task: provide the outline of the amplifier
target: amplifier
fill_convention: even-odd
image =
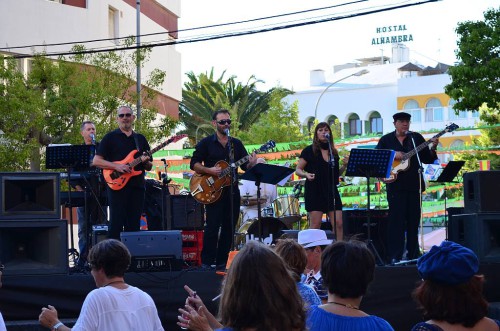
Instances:
[[[93,225],[92,228],[92,246],[96,245],[98,243],[103,240],[107,239],[108,235],[108,225],[104,224],[100,224],[98,225]]]

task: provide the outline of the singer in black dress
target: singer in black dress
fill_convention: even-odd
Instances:
[[[298,176],[306,179],[305,186],[305,206],[306,210],[309,214],[310,224],[310,228],[320,228],[322,220],[323,214],[327,214],[332,226],[335,231],[337,240],[342,240],[343,236],[342,219],[342,203],[337,186],[339,183],[339,176],[345,169],[345,162],[342,168],[339,168],[339,154],[334,145],[330,127],[326,122],[321,122],[315,128],[313,140],[313,144],[306,147],[301,153],[296,169],[296,173]],[[329,162],[330,156],[329,146],[331,146],[334,162],[333,173]]]

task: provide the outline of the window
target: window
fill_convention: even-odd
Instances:
[[[112,38],[114,43],[117,44],[119,43],[119,39],[114,39],[119,37],[118,30],[118,10],[115,9],[109,6],[108,11],[108,34],[109,38]]]
[[[408,113],[411,114],[411,121],[417,123],[421,122],[421,110],[419,106],[417,101],[411,99],[404,103],[403,110]]]
[[[432,98],[426,103],[425,114],[425,121],[428,122],[432,122],[443,121],[443,108],[440,101],[436,98]]]
[[[362,133],[362,125],[361,121],[357,115],[351,115],[349,118],[349,134],[350,136],[361,135]]]
[[[383,133],[383,123],[382,118],[371,118],[370,123],[371,133]]]
[[[448,112],[449,120],[462,119],[466,119],[467,117],[467,112],[465,111],[460,111],[458,115],[455,113],[454,106],[456,103],[456,101],[452,99],[450,99],[448,106]]]

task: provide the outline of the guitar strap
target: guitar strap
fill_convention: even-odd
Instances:
[[[140,154],[140,152],[141,152],[138,141],[137,134],[136,135],[135,131],[133,131],[134,142],[135,142],[136,148]]]

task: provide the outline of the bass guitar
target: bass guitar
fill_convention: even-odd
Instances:
[[[230,177],[231,167],[225,160],[221,160],[214,164],[222,169],[220,175],[216,176],[205,174],[198,174],[196,173],[191,177],[189,185],[191,193],[195,200],[203,204],[210,204],[216,201],[220,198],[223,187],[231,185],[231,175]],[[259,148],[256,152],[263,152],[275,147],[275,142],[271,140]],[[234,167],[236,168],[248,161],[250,155],[248,155],[234,163]]]
[[[389,178],[383,178],[380,180],[387,184],[396,181],[398,173],[402,171],[406,171],[410,165],[410,161],[411,157],[415,155],[418,152],[427,147],[433,142],[430,140],[428,140],[416,147],[416,149],[404,154],[402,160],[394,160],[392,166]],[[456,130],[459,126],[454,123],[452,123],[443,130],[430,139],[438,138],[446,133]]]
[[[138,150],[134,150],[129,153],[123,160],[114,162],[112,163],[121,164],[128,164],[132,170],[130,173],[122,173],[115,170],[107,169],[103,169],[103,174],[105,181],[110,188],[114,190],[120,190],[126,186],[131,177],[133,177],[142,174],[142,170],[135,170],[134,167],[143,162],[151,158],[152,154],[169,144],[177,141],[187,136],[186,134],[182,134],[170,138],[161,144],[157,146],[153,149],[147,152],[147,155],[142,155],[134,159],[135,154],[138,153]]]

